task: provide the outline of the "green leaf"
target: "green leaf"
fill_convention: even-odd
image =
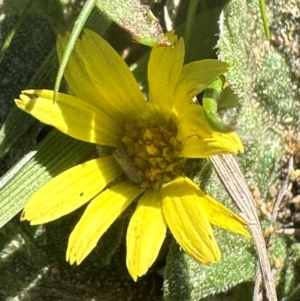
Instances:
[[[142,5],[139,0],[126,0],[128,1],[120,0],[96,0],[96,5],[100,10],[106,14],[115,22],[120,26],[130,33],[134,39],[143,44],[151,46],[169,46],[170,42],[166,36],[164,36],[163,31],[158,21],[154,16],[147,5]]]
[[[254,277],[255,271],[255,264],[254,251],[250,240],[223,230],[214,230],[217,241],[222,253],[222,258],[220,262],[209,266],[198,263],[180,250],[178,245],[173,243],[167,258],[167,265],[165,273],[166,279],[164,285],[165,289],[164,294],[166,301],[197,301],[204,297],[226,291],[230,288],[243,281],[250,280]]]

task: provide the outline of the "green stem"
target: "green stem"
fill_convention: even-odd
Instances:
[[[259,4],[261,16],[263,24],[265,35],[267,40],[270,40],[270,34],[268,24],[266,13],[266,9],[265,0],[259,0]]]
[[[190,0],[185,24],[184,28],[184,32],[183,36],[185,41],[186,47],[187,49],[188,47],[188,45],[191,38],[193,26],[194,25],[196,13],[199,3],[200,0]]]

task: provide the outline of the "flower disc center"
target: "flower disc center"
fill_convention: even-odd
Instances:
[[[177,134],[177,128],[173,123],[169,123],[166,125],[157,125],[145,122],[146,121],[139,121],[133,124],[125,124],[125,128],[126,132],[122,140],[125,147],[124,151],[136,168],[136,170],[141,179],[140,186],[144,188],[151,187],[160,188],[162,184],[169,181],[181,172],[181,161],[179,157],[180,143],[176,138]]]

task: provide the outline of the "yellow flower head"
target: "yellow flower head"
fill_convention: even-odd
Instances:
[[[64,172],[42,187],[28,202],[22,215],[22,219],[29,220],[33,225],[47,223],[71,212],[88,202],[88,206],[70,236],[66,257],[69,262],[80,264],[93,249],[103,234],[115,220],[134,200],[139,200],[127,230],[127,267],[134,280],[145,274],[156,258],[163,242],[168,228],[185,252],[200,262],[207,264],[219,261],[221,255],[212,230],[211,224],[248,236],[244,221],[224,206],[209,196],[184,175],[183,168],[184,158],[205,158],[213,155],[243,151],[243,147],[236,133],[225,134],[213,131],[206,120],[201,106],[193,103],[192,98],[208,86],[214,79],[225,71],[227,67],[225,63],[214,60],[197,61],[184,65],[184,40],[170,34],[174,46],[152,49],[148,65],[149,96],[146,101],[127,65],[105,40],[90,30],[85,30],[82,39],[78,41],[72,54],[65,75],[70,88],[75,96],[59,93],[55,103],[53,101],[53,91],[45,90],[31,90],[23,91],[16,103],[19,108],[31,114],[44,123],[51,125],[68,135],[81,140],[97,144],[110,146],[116,149],[112,156],[97,158],[76,166]],[[105,188],[124,172],[129,176],[127,181]],[[58,39],[58,52],[60,57],[68,39],[68,37]]]

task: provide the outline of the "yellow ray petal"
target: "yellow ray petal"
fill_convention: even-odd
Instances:
[[[213,138],[202,139],[195,135],[189,138],[183,142],[182,147],[180,152],[180,156],[188,158],[206,158],[210,156],[217,155],[232,153],[243,152],[244,150],[243,146],[239,137],[236,133],[227,133],[229,134],[213,132]]]
[[[80,264],[85,258],[95,247],[99,239],[115,220],[128,206],[131,202],[143,192],[143,190],[128,182],[126,182],[114,186],[111,188],[104,191],[89,204],[80,220],[72,232],[69,239],[66,258],[71,264],[75,263]]]
[[[76,166],[64,172],[50,181],[39,190],[33,196],[26,205],[21,218],[23,220],[29,220],[32,225],[47,223],[73,211],[92,199],[97,194],[109,183],[123,172],[113,157],[109,156],[92,160]]]
[[[139,201],[136,210],[131,218],[127,232],[127,257],[126,261],[129,272],[134,280],[146,273],[148,269],[153,263],[157,257],[166,234],[167,226],[162,212],[161,203],[161,196],[160,191],[152,189],[147,191]]]
[[[205,117],[204,112],[202,106],[195,104],[190,104],[185,111],[185,115],[184,113],[179,120],[177,120],[178,130],[177,139],[183,142],[193,136],[197,135],[201,139],[208,138],[212,137],[212,130],[210,126]]]
[[[53,91],[47,90],[26,90],[20,95],[20,99],[16,99],[15,101],[18,107],[40,120],[42,122],[53,126],[62,132],[77,139],[102,145],[117,146],[123,134],[123,130],[116,122],[116,120],[109,118],[106,114],[99,110],[91,104],[87,103],[80,99],[70,95],[59,93],[54,104],[53,99]]]
[[[100,96],[105,102],[101,101],[105,109],[109,103],[110,108],[127,117],[135,119],[137,111],[141,118],[147,108],[147,105],[140,89],[133,75],[124,61],[110,45],[97,34],[89,30],[85,29],[82,41],[83,48],[79,50],[81,56],[85,56],[85,64],[91,78],[97,79],[96,83],[101,93]],[[86,53],[90,54],[86,57]]]
[[[235,132],[231,133],[220,133],[212,130],[204,115],[203,109],[200,105],[194,104],[190,104],[189,107],[178,122],[178,132],[177,139],[182,142],[180,156],[190,158],[205,158],[213,155],[231,153],[243,152],[244,150],[242,143],[239,137]]]
[[[210,84],[220,75],[224,73],[228,69],[228,64],[224,62],[212,59],[205,59],[207,60],[196,61],[185,65],[182,70],[178,84],[176,90],[174,94],[174,102],[175,104],[174,109],[179,117],[184,113],[191,101],[193,97],[203,91]]]
[[[243,219],[234,213],[226,207],[212,198],[210,196],[199,189],[198,191],[198,195],[200,199],[201,205],[203,209],[206,213],[211,224],[225,229],[229,231],[241,234],[250,237],[250,233],[244,228],[247,224]]]
[[[211,139],[207,139],[208,141],[209,148],[220,148],[224,150],[224,152],[218,152],[218,154],[227,153],[231,153],[244,152],[244,148],[242,142],[240,138],[236,132],[226,133],[222,133],[213,131],[213,136]]]
[[[81,44],[83,42],[79,39],[78,39],[70,57],[65,71],[64,76],[68,83],[71,90],[77,97],[86,101],[92,104],[96,107],[99,106],[100,98],[99,100],[98,88],[95,84],[93,79],[91,79],[87,71],[83,60],[78,53],[78,49],[77,45]],[[61,61],[62,55],[69,39],[70,33],[67,32],[64,37],[58,36],[57,43],[56,47],[60,62]]]
[[[150,104],[155,109],[168,121],[171,114],[174,101],[174,92],[182,69],[184,57],[184,42],[182,38],[177,41],[176,37],[170,33],[170,37],[169,37],[174,44],[172,47],[157,47],[152,49],[148,65],[149,98]]]
[[[195,135],[189,138],[183,142],[182,147],[180,152],[180,156],[188,158],[206,158],[210,156],[217,155],[232,153],[237,153],[238,151],[243,152],[243,146],[237,134],[235,133],[231,133],[227,134],[223,133],[214,133],[212,138],[202,139]]]
[[[193,183],[186,178],[180,177],[162,187],[162,205],[165,218],[170,229],[173,235],[182,248],[186,252],[195,259],[206,264],[217,262],[220,260],[221,254],[216,241],[206,213],[201,205]]]
[[[76,43],[74,52],[74,56],[69,62],[65,76],[72,91],[79,97],[93,103],[97,107],[103,110],[110,116],[113,116],[118,119],[127,120],[135,117],[137,111],[142,115],[145,111],[147,106],[142,94],[133,75],[123,60],[118,54],[102,37],[90,30],[85,29],[81,40]],[[68,36],[64,38],[60,38],[59,44],[66,43]],[[61,52],[61,45],[58,48],[60,54]],[[94,98],[87,98],[92,95]]]

